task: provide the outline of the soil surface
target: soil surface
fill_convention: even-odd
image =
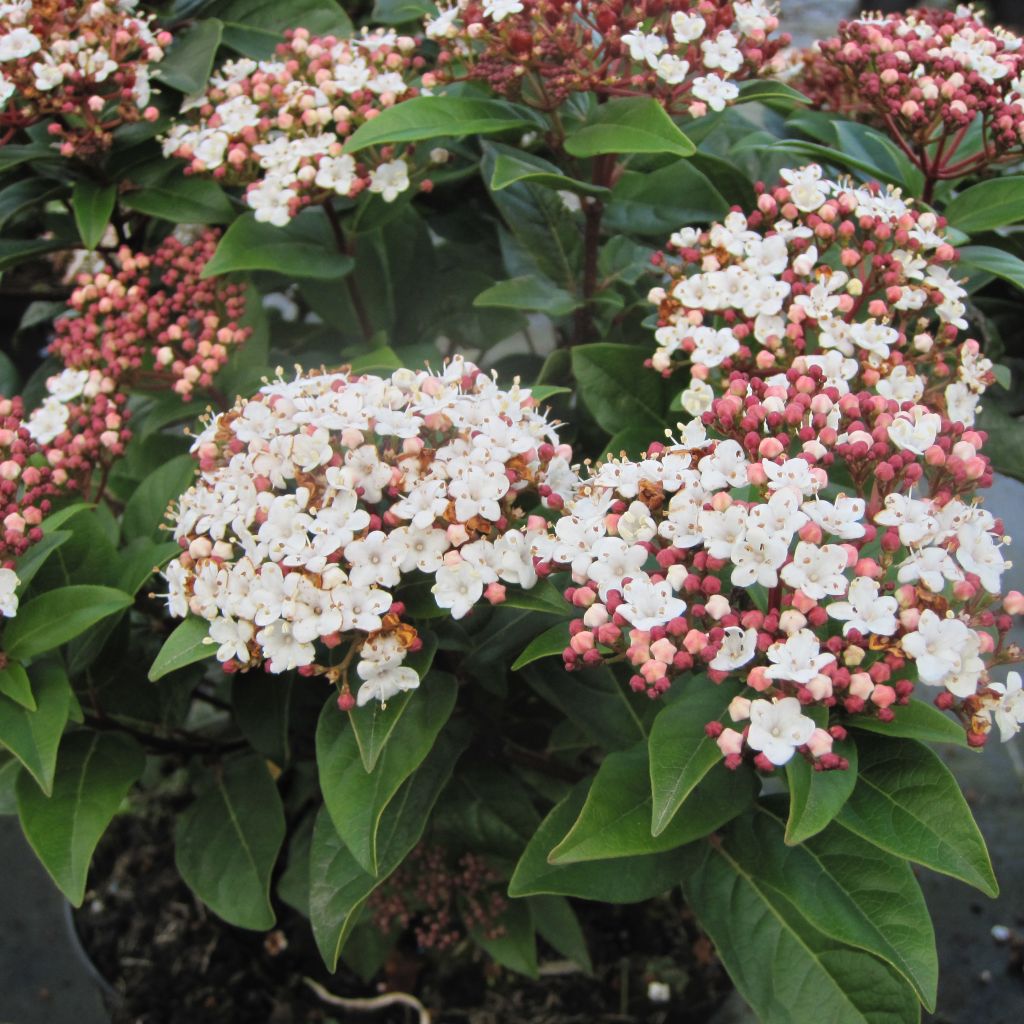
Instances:
[[[279,907],[279,931],[262,934],[228,926],[200,905],[178,876],[173,863],[170,814],[127,816],[117,818],[98,848],[85,901],[75,916],[76,927],[91,960],[117,993],[109,1002],[114,1024],[224,1024],[250,1021],[277,1024],[355,1019],[351,1011],[326,1007],[302,980],[308,976],[342,997],[368,997],[390,988],[412,991],[432,1010],[435,1024],[690,1024],[706,1021],[731,987],[707,942],[680,908],[667,901],[619,908],[582,903],[578,907],[595,965],[594,977],[581,973],[548,949],[544,974],[536,983],[504,970],[468,948],[446,956],[443,972],[437,961],[409,950],[392,957],[374,983],[368,985],[343,967],[332,977],[322,965],[306,921],[287,907]],[[405,1024],[416,1016],[402,1007],[366,1014],[368,1023]],[[668,982],[674,996],[669,1003],[654,1003],[647,996],[650,981]]]

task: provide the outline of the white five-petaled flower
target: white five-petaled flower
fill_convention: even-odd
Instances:
[[[997,694],[997,700],[987,704],[982,708],[982,713],[992,718],[999,729],[1001,741],[1005,743],[1019,732],[1024,721],[1024,692],[1020,672],[1009,672],[1005,683],[989,683],[988,688]]]
[[[880,596],[880,585],[870,577],[857,577],[850,584],[846,601],[829,603],[826,609],[831,617],[844,621],[843,630],[845,636],[852,628],[863,634],[890,636],[896,632],[897,626],[896,612],[898,607],[895,598],[888,596]]]
[[[0,615],[10,618],[16,615],[19,601],[15,591],[21,582],[14,570],[7,568],[0,568]]]
[[[814,721],[801,713],[801,706],[797,698],[787,697],[775,702],[762,699],[752,700],[750,708],[750,725],[747,735],[747,742],[750,747],[761,752],[773,765],[780,766],[789,762],[797,748],[807,743],[816,727]]]
[[[811,630],[804,628],[789,636],[786,641],[773,644],[767,650],[768,659],[773,663],[766,671],[766,676],[771,679],[791,680],[800,683],[806,684],[819,674],[824,666],[836,659],[832,653],[821,653],[819,640]]]
[[[385,202],[393,202],[399,195],[410,187],[407,164],[402,158],[380,164],[370,172],[370,180],[369,191],[380,195]]]
[[[686,612],[686,602],[674,596],[672,585],[668,582],[655,583],[645,578],[632,580],[624,585],[622,591],[624,602],[618,606],[617,612],[638,629],[648,630],[660,625],[664,625]]]
[[[721,671],[730,671],[747,663],[753,658],[756,651],[757,633],[756,629],[744,629],[738,626],[729,626],[724,631],[724,637],[720,648],[712,661],[708,663],[710,669]]]

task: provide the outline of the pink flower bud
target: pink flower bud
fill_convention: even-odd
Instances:
[[[817,728],[812,733],[807,742],[808,751],[816,758],[831,752],[833,744],[833,738],[825,729]]]
[[[741,733],[733,729],[725,728],[719,735],[716,740],[717,745],[724,756],[740,756],[743,748],[743,737]]]

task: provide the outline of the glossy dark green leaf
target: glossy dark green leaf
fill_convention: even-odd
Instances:
[[[683,803],[667,827],[657,837],[651,834],[652,802],[647,743],[642,742],[630,750],[609,754],[601,764],[579,816],[567,834],[551,852],[549,862],[558,864],[645,855],[670,850],[708,835],[750,806],[756,788],[753,774],[748,771],[731,772],[722,764],[713,767]]]
[[[205,18],[196,22],[186,31],[178,35],[164,57],[156,67],[156,75],[161,81],[187,95],[199,93],[206,87],[223,33],[223,24],[216,18]]]
[[[962,725],[930,704],[918,699],[912,699],[907,705],[891,707],[895,718],[890,722],[883,722],[878,719],[862,715],[851,716],[849,724],[854,730],[874,732],[884,736],[909,738],[928,743],[948,743],[967,748],[966,734]]]
[[[962,191],[948,203],[943,213],[952,226],[968,234],[972,234],[1008,226],[1024,219],[1024,176],[1005,176],[980,182]]]
[[[7,696],[0,694],[0,744],[12,753],[31,775],[40,788],[47,794],[51,792],[59,747],[73,699],[71,688],[63,668],[54,661],[31,667],[30,676],[36,708],[32,711]]]
[[[864,735],[858,742],[860,761],[857,785],[836,819],[842,826],[884,850],[966,882],[992,897],[999,893],[986,845],[954,778],[933,751],[913,740]]]
[[[992,274],[1024,290],[1024,260],[1005,250],[991,246],[970,245],[962,247],[959,251],[961,268],[974,269]]]
[[[847,759],[850,768],[843,770],[817,771],[799,754],[794,755],[785,767],[790,799],[785,841],[791,845],[799,844],[823,829],[833,820],[852,792],[856,782],[858,760],[856,744],[852,739],[834,743],[833,752]],[[827,720],[827,710],[822,709],[824,713],[814,719],[823,728]]]
[[[91,251],[99,244],[107,228],[116,202],[117,190],[114,184],[101,184],[88,179],[82,179],[75,183],[71,200],[76,224],[84,246]]]
[[[175,838],[175,862],[180,875],[201,900],[228,923],[262,932],[273,926],[275,917],[269,898],[270,877],[285,835],[285,821],[280,795],[263,759],[255,755],[245,755],[212,767],[207,774],[204,789],[178,819]]]
[[[520,130],[531,126],[532,121],[511,105],[497,100],[437,95],[412,98],[382,111],[379,115],[358,128],[345,143],[345,152],[354,153],[371,146],[402,142],[411,142],[443,137],[492,134],[510,130]]]
[[[490,182],[491,191],[499,191],[521,181],[582,195],[589,195],[605,198],[611,195],[610,189],[568,177],[554,164],[532,153],[499,144],[490,144],[496,156]]]
[[[792,907],[788,901],[742,864],[720,844],[701,843],[689,848],[680,875],[687,903],[695,912],[737,988],[764,1024],[792,1024],[796,1021],[828,1021],[832,1024],[880,1024],[894,1022],[912,1024],[920,1018],[914,990],[891,968],[871,954],[840,943],[822,934]]]
[[[289,733],[289,713],[294,682],[286,675],[257,671],[234,674],[231,683],[231,700],[232,714],[236,724],[253,748],[280,767],[288,763],[290,750]]]
[[[26,660],[58,647],[82,633],[92,625],[132,604],[132,596],[111,587],[79,585],[49,591],[36,597],[20,608],[17,617],[7,625],[4,638],[5,648],[10,657]]]
[[[287,227],[281,228],[256,221],[254,214],[245,214],[234,221],[222,237],[214,255],[203,270],[202,277],[207,278],[238,270],[262,270],[275,271],[295,277],[330,280],[342,278],[353,270],[354,262],[351,257],[338,251],[325,215],[318,209],[311,209],[296,217]]]
[[[516,671],[542,658],[560,655],[568,645],[569,641],[568,622],[556,624],[532,640],[528,645],[518,656],[511,666],[512,671]]]
[[[507,308],[541,312],[555,318],[565,316],[581,306],[582,302],[573,295],[549,281],[535,276],[522,276],[498,282],[478,294],[474,300],[474,305],[480,307]]]
[[[582,400],[602,428],[612,435],[628,426],[651,429],[651,441],[663,439],[665,426],[662,416],[663,391],[661,379],[642,365],[649,354],[644,348],[631,345],[598,343],[573,347],[572,352],[572,365]]]
[[[532,978],[537,978],[537,961],[536,932],[530,903],[525,900],[511,900],[494,923],[497,935],[478,927],[471,927],[470,934],[474,941],[490,955],[496,962],[509,969]]]
[[[217,648],[215,643],[207,643],[209,624],[206,620],[196,616],[190,616],[177,625],[162,646],[148,673],[149,682],[154,682],[166,675],[186,666],[213,656]]]
[[[372,772],[365,771],[354,732],[332,698],[327,701],[317,728],[317,764],[324,801],[338,835],[363,869],[376,876],[380,872],[379,837],[384,813],[404,782],[423,762],[453,710],[457,692],[456,679],[445,673],[432,673],[422,682],[420,699],[411,701],[395,725],[390,740],[381,753]]]
[[[730,687],[717,685],[705,676],[683,682],[681,695],[657,714],[652,726],[649,741],[650,771],[653,798],[652,817],[652,834],[659,835],[666,829],[683,803],[722,757],[717,744],[704,733],[705,726],[710,721],[722,719],[734,694]]]
[[[88,870],[96,846],[133,783],[142,775],[146,760],[143,750],[135,740],[122,734],[77,730],[67,737],[61,747],[51,794],[46,796],[29,776],[22,772],[17,784],[18,813],[24,834],[47,871],[72,905],[80,906],[84,897]]]
[[[219,225],[229,223],[235,216],[235,209],[227,195],[217,183],[209,179],[173,175],[155,185],[126,192],[122,198],[123,205],[128,209],[177,224]]]
[[[28,675],[23,666],[16,662],[10,662],[0,670],[0,694],[8,698],[32,713],[37,707],[32,691]]]
[[[137,485],[126,505],[122,519],[122,537],[126,542],[143,537],[155,538],[166,536],[165,519],[170,506],[194,481],[197,471],[197,464],[190,454],[182,454],[159,466]]]
[[[550,895],[527,896],[537,932],[558,952],[578,965],[585,973],[592,974],[593,968],[585,937],[577,916],[566,897]]]
[[[685,860],[680,849],[649,855],[553,866],[548,860],[548,856],[579,816],[587,795],[590,780],[584,780],[547,815],[523,852],[509,883],[509,895],[515,897],[550,894],[616,903],[640,902],[663,893],[679,882]]]
[[[564,144],[567,152],[575,157],[591,157],[606,154],[668,153],[684,157],[692,155],[697,149],[666,113],[661,103],[650,97],[628,97],[609,101],[598,106],[594,114],[585,124],[569,135]]]
[[[378,851],[380,872],[376,877],[363,870],[339,837],[324,806],[316,818],[310,854],[310,917],[317,946],[329,970],[335,970],[342,947],[357,922],[365,900],[381,882],[397,868],[420,839],[432,809],[469,737],[463,729],[448,729],[441,734],[430,753],[386,810],[379,831]]]

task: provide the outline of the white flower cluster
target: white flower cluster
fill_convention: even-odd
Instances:
[[[764,195],[753,219],[736,210],[704,232],[689,227],[673,234],[669,246],[684,253],[684,263],[673,270],[679,276],[670,289],[654,289],[650,298],[661,306],[652,367],[665,374],[683,357],[691,363],[692,381],[681,397],[682,408],[696,417],[709,408],[716,391],[708,382],[714,371],[723,374],[741,355],[759,369],[820,366],[827,385],[844,394],[867,387],[888,399],[918,403],[929,391],[929,404],[944,410],[952,421],[973,425],[978,399],[992,379],[992,366],[972,339],[952,349],[957,330],[965,328],[965,290],[949,272],[953,251],[940,231],[934,214],[914,212],[896,189],[857,188],[825,179],[818,165],[781,171],[784,188]],[[934,375],[938,355],[955,368],[956,374]],[[850,227],[841,233],[834,228],[843,222]]]
[[[117,71],[125,53],[111,52],[110,45],[142,47],[144,59],[134,65],[131,98],[140,111],[149,105],[151,94],[150,73],[147,65],[162,60],[164,53],[151,26],[151,18],[132,15],[136,0],[99,0],[73,5],[82,9],[73,15],[77,31],[43,39],[26,26],[35,6],[28,0],[15,0],[0,4],[0,111],[16,91],[17,83],[4,75],[2,64],[31,58],[32,84],[42,93],[48,94],[71,82],[79,93],[83,88],[83,82],[101,84]],[[115,34],[105,27],[98,34],[93,28],[101,23],[116,21],[123,36],[115,43]]]
[[[985,590],[997,595],[1005,564],[993,517],[985,510],[954,498],[944,503],[892,492],[878,511],[830,486],[825,468],[813,465],[813,443],[800,458],[748,458],[736,440],[709,441],[699,421],[686,426],[680,443],[638,461],[610,460],[598,466],[569,503],[550,537],[534,543],[543,560],[569,566],[577,588],[566,595],[584,611],[572,630],[566,663],[595,663],[599,649],[624,654],[634,669],[633,687],[655,696],[667,689],[671,678],[701,659],[713,673],[737,674],[754,690],[774,689],[809,702],[832,701],[836,670],[860,665],[868,650],[895,650],[914,664],[919,682],[967,699],[984,689],[991,636],[951,610],[944,618],[931,609],[926,594],[946,602],[953,585],[975,576]],[[798,702],[758,700],[733,704],[733,719],[769,724],[770,741],[752,728],[746,742],[779,766],[807,741],[815,723],[799,714]],[[876,710],[888,708],[898,697],[894,689],[862,670],[843,680],[843,691]],[[902,547],[878,560],[871,555],[877,525],[897,530]],[[788,598],[764,614],[746,592],[754,586]],[[744,738],[727,729],[719,742],[724,754],[739,753]],[[828,619],[842,623],[842,638],[826,646]],[[812,743],[812,753],[829,752],[832,742],[825,733]]]
[[[39,407],[33,410],[25,425],[31,437],[37,444],[45,446],[50,444],[67,429],[71,412],[69,405],[80,398],[93,399],[102,394],[112,394],[116,388],[115,382],[97,370],[78,370],[67,368],[46,380],[47,396]],[[115,413],[117,421],[108,427],[111,432],[107,439],[111,445],[119,440],[119,430],[122,424],[120,415]]]
[[[256,396],[213,420],[194,443],[201,469],[197,484],[180,498],[174,534],[184,551],[166,570],[171,614],[203,616],[220,660],[244,668],[265,662],[272,673],[295,669],[326,674],[348,693],[348,677],[317,661],[345,639],[358,651],[359,705],[416,687],[417,673],[402,662],[417,642],[416,629],[402,621],[394,591],[410,573],[427,574],[437,605],[460,619],[483,597],[502,601],[505,583],[530,588],[536,581],[530,536],[545,525],[540,516],[527,520],[521,504],[530,495],[569,496],[577,479],[551,425],[536,409],[527,389],[504,390],[474,366],[456,357],[438,374],[400,370],[388,378],[334,372],[267,384]]]
[[[0,568],[0,615],[9,618],[13,618],[17,612],[19,600],[15,592],[20,583],[18,576],[14,570],[7,568]]]
[[[163,141],[164,154],[186,158],[195,173],[214,172],[230,184],[249,184],[245,199],[259,221],[285,226],[302,205],[333,195],[352,197],[365,188],[391,203],[411,187],[409,164],[403,158],[383,159],[368,167],[360,166],[355,158],[342,152],[344,138],[373,114],[417,93],[412,86],[413,40],[382,29],[346,39],[312,38],[300,28],[280,47],[276,60],[239,59],[227,62],[211,79],[205,92],[185,102],[183,113],[198,107],[199,123],[176,123]]]

